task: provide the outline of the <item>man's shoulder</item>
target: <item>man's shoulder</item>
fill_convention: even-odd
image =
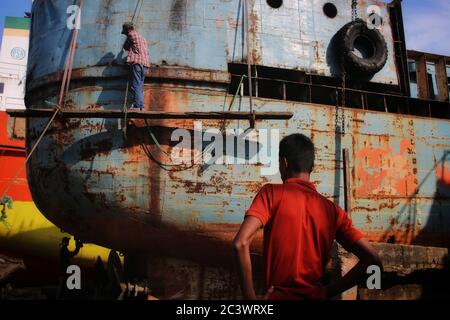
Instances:
[[[142,38],[141,34],[135,30],[131,30],[133,31],[130,31],[128,35],[129,35],[130,38]]]
[[[322,205],[320,206],[328,212],[328,213],[335,217],[339,215],[339,212],[344,212],[344,210],[337,204],[323,195],[318,192],[317,193],[317,201],[321,203]]]
[[[260,189],[260,192],[275,191],[281,190],[283,186],[283,184],[270,183],[266,183],[268,184],[264,184]]]
[[[338,206],[338,205],[329,199],[324,195],[317,191],[315,192],[315,196],[316,196],[318,201],[321,201],[324,205],[333,210],[337,210]]]
[[[260,188],[259,193],[264,192],[264,193],[268,192],[272,192],[274,194],[281,194],[286,189],[284,188],[288,188],[287,190],[292,186],[295,190],[295,191],[307,193],[310,196],[317,198],[318,201],[321,201],[327,205],[333,207],[338,207],[335,203],[317,191],[312,190],[308,190],[296,188],[295,187],[295,184],[270,183],[267,183]]]
[[[298,188],[296,184],[288,184],[289,187],[292,187],[295,192],[299,192],[304,194],[306,198],[317,203],[321,203],[325,206],[331,210],[337,210],[337,205],[332,201],[315,189],[307,188],[304,187]]]
[[[267,183],[261,187],[258,193],[259,196],[266,196],[275,201],[282,196],[283,190],[283,184],[271,183]]]
[[[138,32],[135,30],[133,31],[131,32],[133,32],[133,36],[140,39],[144,39],[145,41],[145,39],[142,34]]]

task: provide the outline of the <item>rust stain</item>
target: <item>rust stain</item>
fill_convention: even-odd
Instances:
[[[400,203],[398,202],[394,202],[393,199],[388,199],[387,198],[388,202],[384,202],[380,203],[380,205],[379,210],[381,211],[383,209],[390,209],[392,210],[396,208]]]
[[[376,195],[408,196],[414,193],[417,187],[417,183],[414,174],[416,170],[409,162],[407,154],[412,151],[413,146],[410,140],[405,139],[400,142],[400,152],[396,154],[386,141],[382,141],[382,146],[378,148],[367,146],[359,150],[355,153],[357,182],[356,195],[361,197],[365,196]]]
[[[186,11],[186,1],[184,0],[174,0],[172,3],[171,7],[170,14],[169,26],[172,31],[181,31],[183,28],[183,24]]]
[[[166,91],[163,89],[156,90],[150,87],[145,93],[145,102],[146,110],[150,108],[152,112],[153,111],[179,112],[186,111],[179,108],[182,106],[189,106],[189,93],[186,91],[178,92],[174,92]]]
[[[445,163],[445,164],[437,166],[435,172],[437,179],[443,183],[447,186],[450,186],[450,165],[449,163]]]
[[[250,12],[249,13],[249,20],[250,36],[254,39],[250,39],[251,43],[253,43],[250,58],[251,58],[250,63],[253,64],[260,64],[261,62],[261,57],[259,45],[258,46],[259,41],[258,37],[259,31],[259,19],[257,15],[257,14],[252,11]],[[250,7],[249,10],[251,10]]]
[[[376,208],[370,208],[364,207],[358,206],[360,207],[352,207],[352,211],[357,211],[357,212],[361,211],[374,212],[378,212],[378,209]]]

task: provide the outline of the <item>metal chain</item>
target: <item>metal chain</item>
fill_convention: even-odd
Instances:
[[[344,109],[346,105],[346,70],[345,65],[342,60],[341,67],[341,81],[342,79],[341,88],[342,95],[340,103],[337,98],[336,105],[336,109],[335,124],[337,133],[345,134],[345,120]],[[358,0],[353,0],[351,5],[352,9],[352,21],[356,21],[358,18]]]
[[[356,21],[358,18],[358,0],[352,0],[352,21]]]
[[[344,112],[343,108],[347,107],[346,106],[346,68],[344,62],[345,61],[341,61],[341,92],[342,94],[340,102],[339,99],[336,99],[336,110],[335,123],[336,133],[345,133],[344,130],[345,125],[344,116]]]
[[[345,133],[345,124],[344,109],[346,105],[346,73],[345,69],[343,69],[342,76],[342,98],[340,107],[338,101],[336,105],[337,106],[336,111],[336,130],[337,132],[339,127],[340,128],[339,132],[343,134]]]
[[[346,94],[345,96],[346,90],[346,73],[345,66],[343,66],[342,73],[342,96],[341,107],[345,107],[346,105]]]

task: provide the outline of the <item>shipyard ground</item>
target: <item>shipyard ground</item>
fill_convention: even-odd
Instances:
[[[339,300],[450,300],[450,289],[448,285],[450,281],[450,266],[448,256],[448,249],[439,248],[385,244],[374,244],[383,259],[384,269],[381,282],[382,286],[381,290],[368,290],[363,282],[357,289],[350,290],[341,296],[334,299]],[[157,289],[153,291],[147,280],[123,275],[117,277],[117,271],[112,271],[110,263],[97,263],[94,269],[90,268],[81,268],[83,276],[81,290],[65,290],[62,295],[58,298],[59,277],[58,266],[53,262],[42,261],[38,263],[30,261],[28,269],[18,268],[17,272],[5,282],[0,283],[0,300],[118,300],[142,300],[167,299]],[[356,257],[338,248],[331,262],[338,261],[339,265],[338,271],[343,274],[349,270],[356,262]],[[40,270],[45,270],[41,278],[35,276]],[[183,299],[183,297],[171,297],[175,299]]]

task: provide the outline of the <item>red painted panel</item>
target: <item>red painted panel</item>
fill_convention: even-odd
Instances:
[[[4,147],[5,146],[12,147],[25,148],[25,141],[23,140],[14,140],[9,137],[8,132],[8,116],[5,111],[0,111],[0,146]]]
[[[19,140],[13,140],[8,137],[8,115],[4,112],[0,111],[0,195],[1,197],[9,184],[25,161],[26,156],[25,147],[25,141]],[[32,201],[32,199],[26,176],[26,169],[24,168],[19,175],[7,193],[8,196],[12,197],[14,201]]]

